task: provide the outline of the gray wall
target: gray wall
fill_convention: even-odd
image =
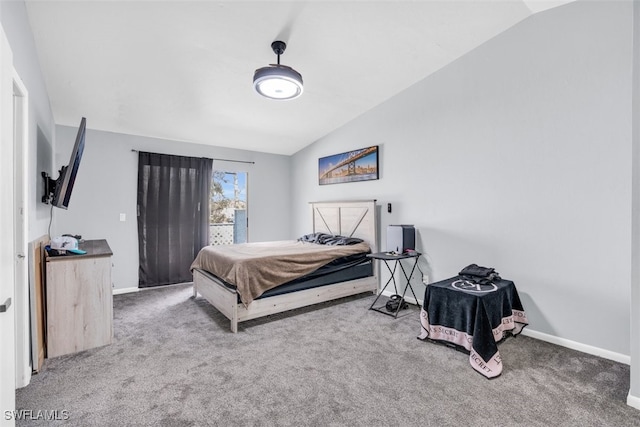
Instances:
[[[290,157],[216,147],[91,130],[91,118],[87,117],[86,145],[68,210],[54,209],[54,220],[52,235],[69,234],[80,234],[86,239],[107,239],[114,254],[112,276],[115,288],[130,288],[138,286],[138,247],[136,214],[137,192],[137,169],[138,155],[132,149],[152,152],[190,156],[252,161],[256,164],[248,164],[214,161],[214,170],[248,171],[249,241],[281,240],[288,238],[290,229],[290,190],[289,179]],[[67,164],[75,139],[77,128],[62,126],[56,126],[57,149],[55,158],[56,168]],[[120,222],[120,213],[126,214],[126,222]]]
[[[50,211],[48,207],[40,202],[43,187],[40,172],[44,170],[51,174],[53,170],[52,165],[54,146],[54,120],[44,79],[41,70],[29,21],[26,13],[25,4],[21,1],[0,1],[0,19],[13,53],[14,66],[28,92],[29,111],[28,130],[28,203],[28,218],[29,222],[28,239],[32,240],[46,234],[50,217]]]
[[[534,15],[426,79],[293,156],[291,181],[294,234],[310,229],[307,201],[315,200],[376,198],[384,206],[393,203],[393,214],[381,213],[382,231],[387,224],[414,223],[419,231],[419,249],[425,253],[425,265],[434,281],[449,278],[471,262],[494,267],[506,278],[515,280],[533,330],[626,355],[630,352],[631,149],[631,111],[632,3],[626,2],[577,2]],[[317,158],[370,145],[381,145],[380,181],[322,186],[317,183]],[[419,283],[421,299],[424,287]]]

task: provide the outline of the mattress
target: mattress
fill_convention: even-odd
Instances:
[[[370,252],[370,246],[361,240],[354,244],[338,245],[301,241],[281,241],[250,243],[222,246],[207,246],[200,251],[191,266],[191,270],[197,269],[208,271],[226,282],[237,286],[237,291],[244,305],[248,306],[251,301],[271,289],[309,274],[339,258],[365,254]]]
[[[367,254],[356,254],[339,258],[302,277],[295,279],[273,288],[266,291],[254,299],[260,299],[323,286],[346,281],[372,276],[374,272],[374,267],[371,259],[366,257]],[[212,278],[221,283],[229,289],[236,290],[236,286],[223,280],[212,273],[201,269],[197,269],[204,275]],[[239,295],[237,301],[241,303]]]

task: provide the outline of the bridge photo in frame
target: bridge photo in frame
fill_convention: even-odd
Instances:
[[[378,145],[364,148],[320,158],[319,161],[319,185],[372,180],[379,180],[378,149]]]

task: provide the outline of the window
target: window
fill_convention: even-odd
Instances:
[[[247,172],[230,172],[213,170],[210,195],[210,244],[215,245],[223,245],[247,242],[248,217],[247,212]]]

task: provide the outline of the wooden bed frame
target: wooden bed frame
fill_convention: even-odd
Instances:
[[[230,320],[231,331],[236,333],[240,322],[344,297],[367,292],[377,293],[379,285],[378,276],[378,267],[374,265],[373,276],[332,284],[310,289],[254,300],[246,307],[238,301],[238,294],[215,279],[197,270],[193,271],[193,291],[194,299],[199,292],[205,299]],[[313,232],[321,232],[336,235],[361,238],[369,244],[373,253],[378,252],[378,225],[375,199],[367,201],[317,202],[310,203],[313,216]]]

